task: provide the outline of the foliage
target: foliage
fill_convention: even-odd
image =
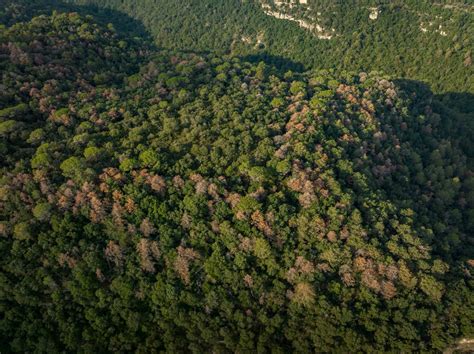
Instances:
[[[443,0],[434,2],[427,0],[396,0],[392,1],[368,0],[345,1],[325,0],[307,0],[305,5],[298,1],[248,0],[207,0],[182,2],[177,0],[69,0],[68,3],[97,6],[101,8],[117,10],[141,21],[152,35],[158,47],[163,48],[206,52],[210,50],[234,55],[254,57],[259,61],[263,59],[293,70],[300,66],[288,64],[288,60],[310,67],[355,71],[381,71],[397,76],[429,82],[435,92],[474,92],[474,67],[471,62],[474,51],[474,9],[472,2],[459,0]],[[322,34],[331,36],[330,40],[317,38],[321,33],[301,28],[297,21],[305,21],[309,24],[323,28]],[[265,14],[263,6],[269,6],[271,11],[294,17],[295,21],[282,20]],[[369,17],[374,8],[378,9],[378,18],[371,21]]]
[[[283,72],[269,64],[253,64],[234,56],[158,50],[76,13],[55,13],[0,28],[0,111],[4,112],[0,157],[0,269],[0,347],[7,352],[403,352],[440,352],[458,338],[473,335],[473,231],[474,182],[470,157],[466,153],[470,134],[456,135],[458,116],[426,89],[412,82],[392,81],[380,74],[313,70],[305,73]]]

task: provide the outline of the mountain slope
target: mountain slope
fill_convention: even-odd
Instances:
[[[460,337],[473,335],[472,247],[474,178],[458,140],[445,135],[451,114],[427,90],[408,82],[395,83],[378,74],[354,73],[335,74],[322,69],[306,73],[282,72],[264,63],[252,64],[234,57],[158,50],[73,13],[54,14],[0,29],[1,94],[0,99],[0,247],[3,256],[0,260],[0,345],[8,351],[68,351],[113,352],[119,351],[218,352],[236,351],[327,352],[441,351]]]
[[[435,92],[474,92],[474,75],[472,62],[474,30],[474,10],[468,2],[440,2],[433,5],[431,1],[358,1],[308,0],[303,2],[262,0],[254,1],[225,0],[217,2],[212,0],[188,1],[135,0],[126,2],[114,0],[99,1],[91,0],[69,1],[78,4],[91,4],[121,11],[143,22],[152,34],[158,46],[183,50],[231,52],[235,55],[259,54],[271,60],[271,56],[280,57],[302,63],[308,67],[335,68],[342,70],[383,71],[391,75],[429,82]]]

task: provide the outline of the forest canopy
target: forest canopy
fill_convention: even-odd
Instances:
[[[45,14],[17,12],[12,4],[0,16],[0,154],[0,347],[6,352],[283,352],[440,352],[460,338],[474,337],[474,245],[474,182],[470,115],[446,106],[426,85],[376,72],[318,69],[301,72],[228,53],[205,53],[157,47],[147,39],[103,23],[103,17],[62,10]]]
[[[286,59],[313,68],[358,71],[382,71],[388,74],[428,82],[436,93],[457,92],[468,92],[474,95],[474,66],[472,62],[474,51],[474,6],[471,1],[453,0],[396,0],[392,1],[376,0],[337,1],[333,0],[284,0],[280,1],[266,0],[186,0],[68,0],[67,3],[97,7],[102,10],[109,9],[127,14],[143,23],[158,47],[176,50],[225,53],[237,56],[253,56],[278,65],[294,70]]]

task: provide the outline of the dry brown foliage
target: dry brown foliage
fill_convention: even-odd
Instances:
[[[155,176],[150,176],[147,178],[147,182],[154,191],[156,191],[161,194],[165,192],[166,190],[166,182],[164,178],[158,175],[153,175]]]
[[[135,211],[136,207],[135,203],[131,197],[127,197],[126,204],[125,203],[125,208],[128,213],[133,213]]]
[[[175,175],[172,180],[174,187],[178,188],[179,189],[183,188],[185,184],[184,180],[179,175]]]
[[[71,269],[75,267],[77,263],[76,259],[75,259],[71,256],[65,253],[59,253],[58,257],[58,261],[61,266],[67,265]]]
[[[113,262],[117,267],[121,267],[123,264],[124,258],[121,247],[114,241],[110,240],[112,241],[109,241],[104,252],[106,258],[109,262]]]
[[[158,245],[156,241],[149,240],[145,238],[141,238],[137,245],[137,251],[140,257],[140,264],[142,269],[147,272],[154,273],[155,269],[154,260],[158,260],[161,254]]]
[[[242,237],[240,240],[239,247],[239,249],[245,252],[248,252],[252,250],[253,246],[252,240],[250,238],[246,237]]]
[[[251,214],[251,220],[253,225],[267,236],[269,237],[273,236],[273,231],[270,226],[265,219],[262,213],[258,210],[257,210]]]
[[[143,219],[140,225],[140,230],[145,237],[148,237],[155,232],[155,229],[153,225],[148,218],[144,218],[146,219]]]
[[[226,199],[226,202],[230,204],[233,209],[239,202],[241,198],[241,196],[237,193],[230,193]]]
[[[190,248],[186,248],[179,246],[177,250],[178,251],[178,255],[175,260],[174,264],[174,268],[183,282],[187,285],[190,283],[190,275],[189,268],[190,262],[198,258],[200,256],[194,250]]]
[[[253,285],[253,277],[252,279],[251,275],[247,274],[244,277],[244,282],[247,287],[251,288]]]
[[[397,291],[394,285],[391,281],[382,281],[381,290],[381,292],[384,298],[389,300],[390,299],[394,297],[396,295]]]

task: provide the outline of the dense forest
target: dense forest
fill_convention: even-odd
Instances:
[[[262,53],[223,50],[244,13],[260,5],[248,1],[231,11],[232,1],[189,1],[185,11],[202,6],[209,10],[196,26],[169,13],[178,2],[148,1],[163,6],[140,23],[119,12],[50,1],[0,2],[0,90],[0,347],[2,352],[210,352],[221,353],[234,352],[441,352],[460,338],[474,337],[474,181],[471,107],[452,107],[450,95],[465,93],[457,102],[472,102],[471,64],[454,69],[470,44],[466,26],[458,35],[464,47],[441,60],[430,57],[437,69],[415,62],[411,70],[420,70],[412,79],[426,78],[433,87],[438,74],[451,73],[434,94],[426,84],[397,77],[397,72],[363,71],[355,61],[352,71],[336,64],[332,68],[304,63],[304,69],[284,55],[270,56],[284,41],[262,48]],[[305,38],[312,35],[263,14],[266,24]],[[119,4],[138,20],[147,9],[131,1],[101,1]],[[228,28],[217,37],[214,32],[221,10],[229,11]],[[292,39],[292,44],[306,46],[308,55],[321,49]],[[345,57],[339,52],[327,52],[327,60]],[[260,16],[250,16],[249,31]]]
[[[381,1],[367,0],[346,1],[324,0],[306,0],[307,5],[298,4],[299,0],[276,1],[270,0],[186,0],[69,0],[70,3],[93,5],[121,11],[141,21],[151,33],[157,45],[165,48],[198,51],[217,51],[239,55],[255,55],[268,61],[283,64],[285,58],[307,66],[327,69],[334,68],[343,70],[382,71],[402,77],[428,82],[435,92],[474,92],[474,66],[472,60],[474,49],[474,6],[471,1],[440,1],[410,0]],[[262,8],[266,3],[275,11],[293,16],[324,27],[323,34],[329,33],[331,40],[320,39],[311,32],[292,21],[281,20],[265,14]],[[375,21],[369,17],[372,7],[377,7],[379,13]]]
[[[470,0],[438,0],[433,4],[433,0],[359,0],[347,1],[325,0],[248,0],[244,1],[238,0],[75,0],[1,0],[7,4],[11,2],[18,13],[22,13],[21,4],[30,7],[34,4],[45,13],[51,9],[64,8],[68,5],[79,5],[102,15],[107,14],[107,22],[115,22],[123,28],[124,19],[123,14],[127,14],[142,23],[159,48],[206,53],[210,52],[238,56],[248,56],[248,60],[258,63],[261,59],[292,71],[300,67],[357,71],[382,71],[388,74],[426,82],[430,85],[435,93],[458,92],[474,93],[474,66],[472,62],[474,51],[474,6]],[[322,27],[323,34],[329,32],[331,39],[319,39],[315,33],[299,26],[297,22],[278,19],[265,13],[265,5],[277,12],[283,13]],[[376,8],[378,12],[377,19],[372,21],[369,14]]]

